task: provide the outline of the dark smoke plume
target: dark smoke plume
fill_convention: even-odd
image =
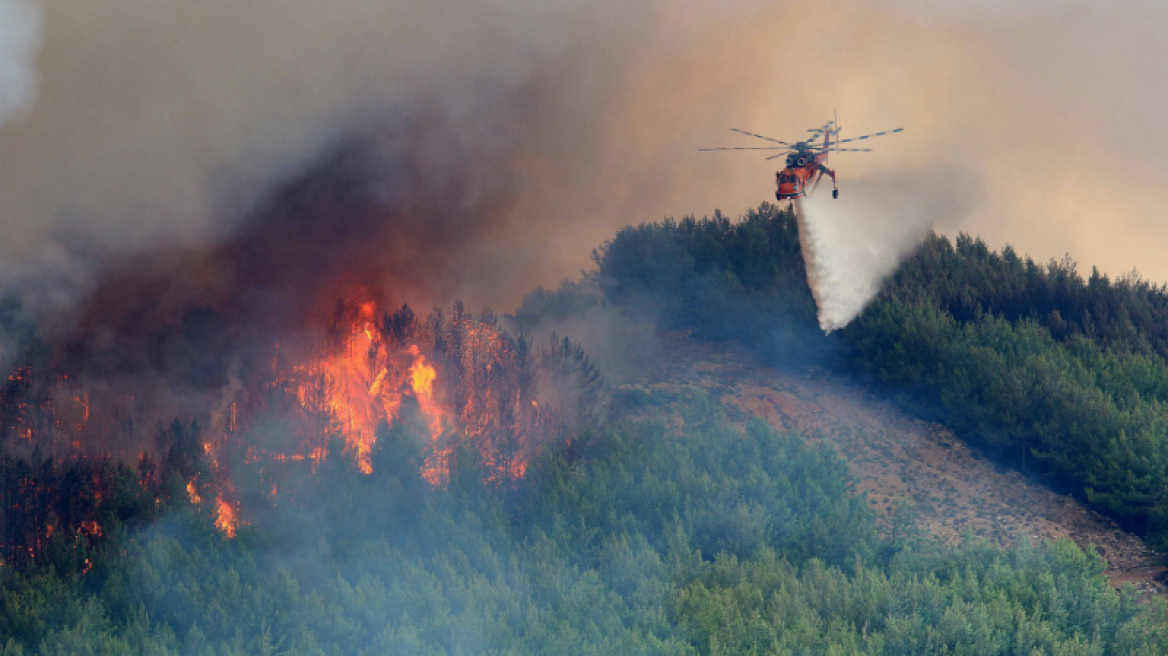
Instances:
[[[40,315],[40,323],[29,324],[18,294],[9,297],[10,341],[23,340],[9,355],[14,364],[34,365],[38,371],[62,374],[75,381],[52,393],[75,397],[85,391],[96,399],[132,395],[158,421],[204,413],[234,384],[232,372],[275,342],[295,344],[321,335],[340,301],[373,303],[388,310],[403,304],[445,305],[469,269],[490,277],[490,268],[501,264],[480,248],[495,237],[508,203],[508,185],[477,186],[475,166],[487,166],[487,160],[435,163],[426,159],[425,147],[450,137],[439,120],[408,117],[384,133],[360,135],[342,143],[298,175],[275,187],[240,223],[236,233],[211,246],[174,246],[133,254],[104,254],[92,265],[95,281],[76,302]],[[496,171],[495,180],[506,180],[506,172]]]

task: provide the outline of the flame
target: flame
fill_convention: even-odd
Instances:
[[[222,483],[220,492],[217,496],[213,507],[214,515],[214,525],[226,538],[234,538],[241,522],[238,518],[238,502],[233,500],[234,491],[230,483]],[[185,489],[192,505],[198,506],[202,504],[203,499],[198,490],[197,476],[188,482]],[[210,447],[206,443],[204,447]]]
[[[408,394],[415,398],[430,427],[435,450],[426,478],[436,484],[443,478],[436,470],[445,468],[447,458],[436,445],[442,431],[445,412],[435,398],[435,386],[439,371],[426,359],[417,343],[405,347],[391,342],[376,322],[376,305],[371,302],[360,303],[349,323],[337,326],[338,344],[325,355],[308,364],[294,368],[294,375],[302,381],[297,387],[296,396],[303,409],[310,413],[323,411],[330,417],[359,471],[367,476],[373,472],[372,453],[376,443],[378,427],[383,423],[391,426],[398,418],[403,400]],[[312,459],[318,462],[326,456],[322,446],[312,448]],[[301,460],[307,455],[302,453],[281,455],[280,459]]]
[[[372,450],[376,440],[376,430],[381,421],[393,422],[400,405],[400,395],[394,393],[387,384],[388,367],[381,363],[384,347],[374,321],[375,305],[369,301],[361,304],[352,324],[344,327],[340,346],[317,364],[301,368],[311,381],[322,378],[327,410],[339,426],[347,451],[353,456],[359,471],[367,475],[372,473]],[[311,382],[297,390],[302,405],[312,406]]]
[[[216,500],[215,517],[215,526],[228,538],[235,538],[239,522],[237,516],[237,510],[234,504],[221,497]]]
[[[416,359],[409,372],[412,389],[418,397],[420,402],[423,398],[428,401],[432,401],[433,393],[433,384],[437,376],[435,369],[429,365],[421,354],[417,345],[411,345],[408,350]]]
[[[444,413],[434,398],[434,383],[437,377],[436,369],[428,363],[416,344],[412,344],[407,351],[415,360],[409,371],[410,385],[422,413],[429,421],[431,436],[431,453],[426,459],[422,471],[423,478],[433,485],[439,485],[447,479],[452,446],[439,444],[443,429],[442,425]]]
[[[458,304],[449,316],[438,313],[421,323],[405,308],[393,316],[382,314],[375,302],[339,303],[329,330],[295,340],[271,340],[271,356],[259,358],[260,365],[240,372],[238,381],[203,414],[178,418],[206,459],[197,464],[199,475],[182,470],[188,500],[213,518],[214,524],[228,539],[237,535],[252,502],[242,503],[231,482],[244,471],[257,472],[271,499],[296,494],[297,487],[286,477],[316,472],[327,457],[344,457],[363,475],[373,474],[377,431],[400,421],[403,407],[415,408],[422,423],[420,476],[434,486],[446,485],[457,446],[466,446],[478,455],[490,481],[500,482],[524,477],[538,435],[552,427],[549,413],[533,397],[535,371],[532,356],[499,330],[493,317],[480,318],[464,313]],[[35,380],[33,369],[26,367],[8,373],[0,407],[5,434],[30,441],[47,439],[54,457],[58,444],[80,458],[100,454],[103,439],[119,438],[137,415],[119,415],[139,403],[132,394],[114,397],[63,375],[49,375],[46,395],[25,394]],[[287,423],[276,441],[253,439],[255,428],[268,416]],[[152,488],[158,506],[163,503],[165,476],[142,470],[142,485]],[[74,523],[68,530],[100,538],[101,526]],[[102,504],[99,484],[92,503]],[[340,453],[329,452],[336,439]]]

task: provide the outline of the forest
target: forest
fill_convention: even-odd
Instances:
[[[986,453],[1079,496],[1162,549],[1168,547],[1168,304],[1168,291],[1132,274],[1113,280],[1095,270],[1084,280],[1071,258],[1040,264],[1005,247],[999,254],[968,234],[954,240],[931,233],[900,268],[871,305],[850,325],[826,338],[816,327],[814,302],[803,276],[794,214],[765,203],[735,223],[724,216],[629,226],[595,251],[596,270],[588,275],[600,303],[651,309],[652,318],[668,329],[685,330],[704,339],[741,341],[770,363],[814,363],[860,377],[919,416],[940,420]],[[554,296],[580,297],[587,286],[577,283],[530,295],[517,315],[532,322],[572,303]]]
[[[191,424],[166,427],[168,449],[156,462],[109,459],[75,471],[46,458],[6,460],[6,517],[13,527],[35,526],[40,512],[64,528],[37,546],[27,532],[5,533],[10,556],[0,570],[0,654],[434,654],[849,654],[1087,655],[1168,653],[1168,603],[1108,586],[1103,558],[1068,541],[1031,543],[1023,535],[1009,548],[969,536],[956,546],[943,545],[918,526],[910,504],[880,519],[856,490],[846,461],[829,447],[754,420],[737,421],[714,399],[699,393],[606,388],[584,350],[562,337],[534,341],[522,332],[495,340],[577,386],[580,417],[561,409],[552,439],[531,452],[521,476],[502,476],[488,449],[451,431],[448,473],[437,485],[422,470],[434,443],[423,407],[408,398],[397,421],[379,423],[366,476],[348,458],[327,457],[301,476],[282,479],[280,496],[260,498],[232,538],[223,533],[213,507],[185,491],[192,473],[214,470]],[[857,322],[827,338],[818,330],[791,215],[766,204],[736,222],[722,215],[629,227],[595,251],[596,268],[583,279],[529,294],[512,319],[525,330],[602,305],[630,311],[712,343],[735,339],[778,367],[818,364],[860,377],[914,411],[944,421],[989,454],[1074,491],[1163,544],[1163,439],[1158,409],[1168,384],[1156,321],[1166,293],[1138,279],[1079,278],[1069,261],[1040,265],[967,238],[929,237]],[[404,310],[387,317],[380,331],[431,330],[454,366],[486,366],[460,349],[459,321],[418,320]],[[489,315],[465,320],[471,328],[501,323]],[[49,490],[43,504],[26,495],[30,489]],[[11,512],[13,499],[30,499],[20,514]],[[338,441],[335,426],[319,439]],[[492,431],[516,430],[505,421]]]
[[[3,654],[974,654],[1161,654],[1168,639],[1166,607],[1107,587],[1101,558],[1070,543],[1019,544],[1010,551],[972,538],[955,548],[942,547],[914,526],[911,508],[882,523],[852,491],[846,463],[833,452],[755,421],[741,428],[707,397],[625,392],[612,397],[613,421],[538,459],[520,482],[494,483],[469,448],[460,451],[448,485],[434,488],[420,477],[409,425],[388,430],[378,442],[374,473],[360,477],[347,465],[321,469],[299,505],[242,528],[235,539],[224,538],[208,513],[177,497],[155,522],[123,527],[89,552],[85,572],[57,562],[5,573],[0,581],[0,631]]]

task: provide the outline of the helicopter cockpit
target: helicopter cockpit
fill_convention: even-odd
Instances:
[[[781,201],[788,200],[798,197],[802,192],[802,185],[798,176],[789,169],[785,169],[776,174],[777,191],[776,192],[776,199]]]

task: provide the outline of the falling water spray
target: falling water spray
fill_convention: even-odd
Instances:
[[[825,194],[814,195],[797,201],[794,206],[808,282],[817,305],[819,326],[827,333],[843,328],[864,310],[879,291],[883,281],[916,246],[929,227],[933,218],[949,215],[958,210],[952,204],[964,205],[967,194],[956,192],[950,184],[943,203],[937,203],[936,194],[918,193],[903,181],[869,179],[850,181],[845,193],[837,201]]]
[[[832,321],[826,317],[824,311],[825,304],[824,293],[826,285],[824,279],[824,272],[817,256],[817,244],[811,233],[811,229],[808,224],[801,199],[797,199],[791,204],[796,216],[799,237],[800,249],[804,262],[807,280],[818,310],[818,319],[821,329],[828,333],[841,326],[830,325]]]

